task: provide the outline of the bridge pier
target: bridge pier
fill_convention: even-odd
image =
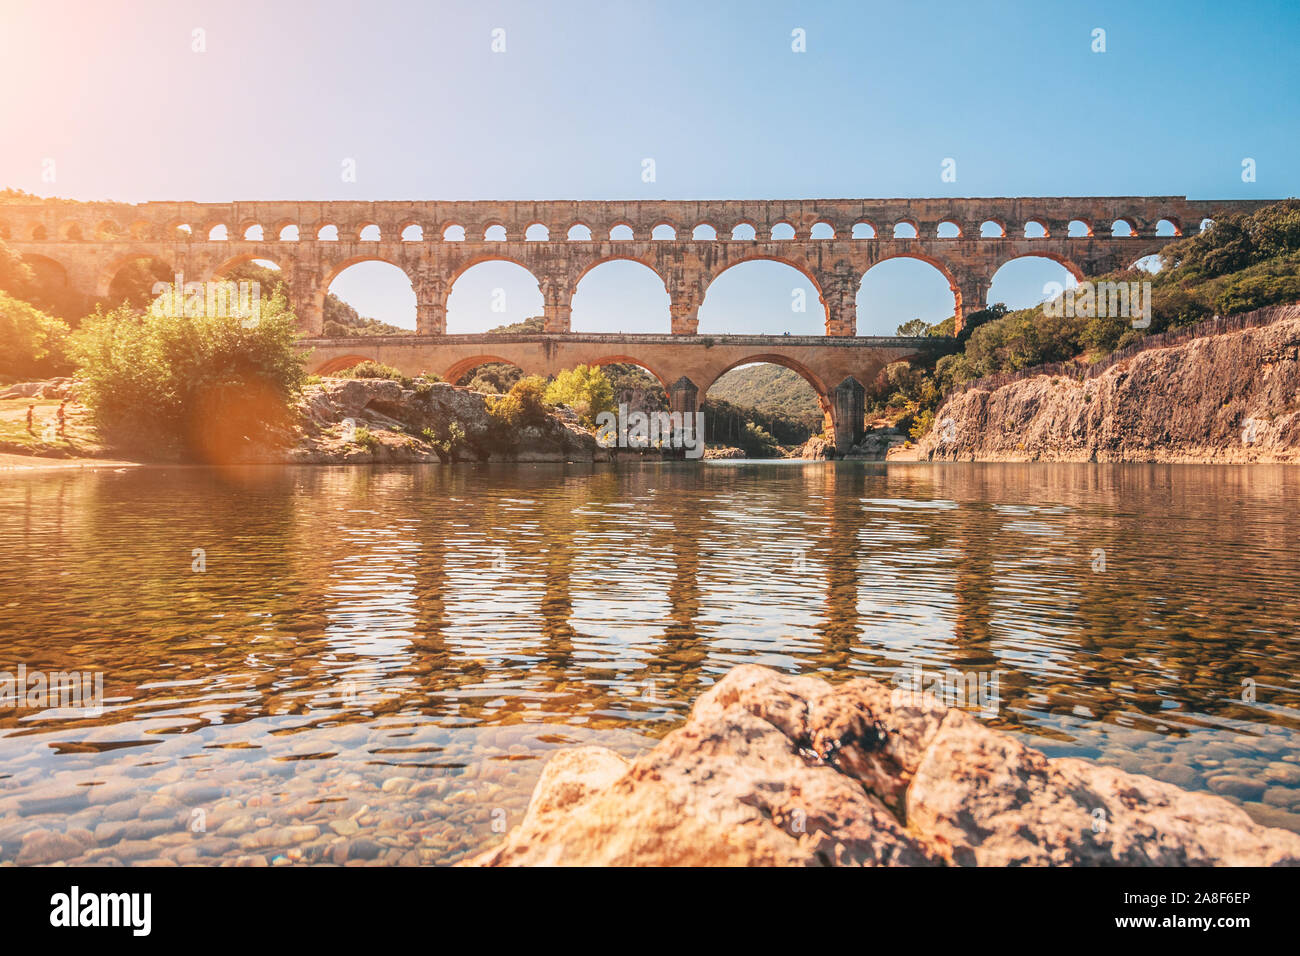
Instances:
[[[861,441],[864,433],[865,401],[865,388],[854,376],[847,376],[835,389],[831,396],[833,428],[837,455],[841,457],[847,453],[848,449]]]

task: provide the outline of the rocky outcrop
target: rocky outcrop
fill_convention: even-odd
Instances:
[[[522,822],[499,845],[469,862],[479,865],[1300,865],[1300,835],[1260,826],[1228,800],[1076,759],[1047,757],[957,709],[864,678],[839,685],[747,664],[736,668],[698,700],[686,724],[631,763],[601,747],[560,751],[546,766]]]
[[[985,390],[977,385],[949,399],[936,414],[935,426],[919,443],[919,457],[933,460],[1050,461],[1300,462],[1300,306],[1275,307],[1278,319],[1270,324],[1138,353],[1086,381],[1043,375]]]
[[[64,399],[72,397],[73,391],[73,380],[68,377],[57,377],[49,380],[17,383],[6,386],[0,386],[0,400],[28,398],[57,399]]]
[[[478,461],[604,461],[608,456],[571,410],[559,408],[535,424],[507,426],[488,413],[488,395],[443,383],[419,383],[409,388],[388,379],[329,379],[306,387],[297,408],[301,425],[291,439],[288,451],[277,454],[294,462],[327,463]]]

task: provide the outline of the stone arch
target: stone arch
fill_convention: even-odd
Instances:
[[[1119,238],[1137,237],[1139,231],[1138,220],[1133,216],[1126,214],[1122,214],[1111,220],[1110,231],[1107,233],[1108,237]],[[1120,234],[1117,230],[1121,224],[1127,227],[1129,231],[1127,236]]]
[[[399,222],[397,226],[397,233],[399,241],[408,242],[419,242],[424,241],[425,237],[424,227],[419,221],[412,219],[408,219]],[[414,234],[408,237],[407,233],[412,230],[415,230],[417,234]]]
[[[37,223],[30,228],[29,233],[31,240],[36,241],[43,241],[47,239],[48,235],[46,228],[43,224]]]
[[[256,220],[245,220],[239,224],[236,238],[248,241],[265,241],[267,232],[262,223]],[[249,233],[255,230],[261,235],[254,236]]]
[[[856,220],[850,230],[851,239],[876,239],[880,238],[879,230],[873,221],[865,219]],[[866,229],[870,229],[872,235],[868,236],[860,234]]]
[[[209,241],[228,241],[230,238],[230,232],[227,226],[224,222],[217,222],[208,224],[206,222],[202,228],[203,238]],[[221,234],[217,235],[219,230]]]
[[[80,223],[76,221],[71,221],[62,226],[60,231],[63,239],[71,241],[84,241],[84,232]]]
[[[783,219],[773,223],[769,231],[768,238],[772,241],[794,241],[797,237],[797,230],[793,223],[788,220]],[[778,236],[778,231],[781,231],[782,235]],[[788,229],[788,235],[784,234]]]
[[[36,274],[38,282],[43,286],[51,286],[62,289],[66,289],[68,285],[68,268],[61,262],[48,256],[36,254],[22,254],[21,259],[30,266]]]
[[[595,241],[596,231],[587,221],[581,220],[576,220],[570,224],[564,232],[566,241]],[[578,235],[574,235],[575,230],[581,233],[584,229],[586,232],[586,236]]]
[[[120,254],[102,265],[97,275],[95,286],[95,295],[100,298],[106,298],[109,294],[114,280],[122,269],[133,262],[146,259],[155,261],[167,268],[169,276],[174,276],[178,270],[168,258],[149,249],[137,249],[130,252]]]
[[[593,329],[587,324],[590,318],[588,299],[580,296],[583,281],[595,271],[614,262],[634,263],[638,268],[635,276],[625,273],[623,277],[623,308],[619,310],[623,322],[634,326],[643,322],[642,329],[650,326],[650,334],[670,334],[672,325],[671,291],[665,278],[655,266],[655,259],[647,255],[643,258],[627,250],[604,255],[584,265],[580,272],[574,276],[569,290],[571,323],[577,320],[584,332],[605,331],[620,334],[635,334],[625,323],[614,329]],[[660,305],[651,307],[647,295],[651,276],[659,282],[657,288],[662,297]],[[596,292],[589,286],[587,292],[599,296],[599,281]],[[615,243],[612,247],[617,250],[623,244]]]
[[[489,262],[506,262],[528,271],[539,284],[540,290],[540,281],[537,275],[529,264],[516,257],[504,252],[498,252],[486,251],[466,258],[456,263],[452,271],[446,278],[446,285],[448,297],[455,284],[467,271],[476,266]],[[615,256],[609,258],[629,258]]]
[[[700,221],[693,226],[690,230],[690,237],[691,241],[716,241],[718,237],[718,230],[711,222],[705,221]],[[713,233],[712,239],[705,237],[696,238],[695,233],[701,229],[707,229]]]
[[[1078,281],[1082,281],[1085,277],[1083,270],[1071,259],[1066,255],[1048,250],[1037,251],[1010,256],[996,263],[988,273],[990,285],[993,278],[1002,267],[1013,261],[1034,258],[1042,258],[1051,260],[1062,266]]]
[[[730,231],[725,235],[727,239],[733,241],[758,241],[758,232],[757,228],[753,222],[748,220],[742,220],[734,225]],[[736,235],[739,231],[742,235]]]
[[[902,239],[909,239],[920,238],[920,229],[916,220],[909,218],[900,218],[894,224],[889,238]],[[899,235],[899,229],[907,230],[911,229],[911,235]]]
[[[819,297],[824,296],[824,292],[816,278],[808,268],[806,264],[792,257],[772,254],[746,254],[736,260],[729,262],[722,268],[708,276],[708,280],[703,290],[703,296],[707,296],[708,290],[719,277],[728,271],[747,262],[768,261],[777,262],[793,268],[804,276],[808,280]]]
[[[677,239],[678,229],[674,224],[665,220],[661,220],[652,225],[650,231],[650,239],[660,241],[668,241]],[[655,236],[654,233],[662,229],[666,229],[672,232],[672,236]]]
[[[510,240],[509,230],[504,222],[499,220],[494,219],[488,221],[483,224],[483,234],[480,241],[489,242],[506,242]],[[492,234],[499,229],[499,235]]]
[[[1002,238],[1006,238],[1008,235],[1006,220],[994,217],[990,217],[981,221],[979,238],[985,239]],[[986,235],[985,232],[987,226],[992,226],[997,230],[997,235]]]
[[[1068,221],[1066,229],[1066,238],[1090,238],[1094,236],[1092,220],[1076,217]],[[1082,230],[1083,235],[1071,235]],[[1075,229],[1076,225],[1083,228],[1081,230]]]
[[[128,232],[131,237],[138,240],[147,240],[155,238],[153,223],[143,219],[136,219],[128,228]]]
[[[550,228],[544,223],[536,221],[526,226],[523,233],[524,241],[537,242],[542,242],[549,241],[550,237]],[[528,235],[535,230],[541,230],[542,234],[538,235]]]
[[[271,262],[283,273],[283,265],[275,256],[254,252],[238,254],[228,258],[212,269],[209,278],[214,279],[220,278],[239,266],[256,260]]]
[[[317,364],[312,370],[312,374],[324,376],[353,367],[365,361],[373,361],[372,357],[358,354],[350,354],[325,360]]]
[[[953,301],[953,314],[961,316],[963,307],[963,298],[957,270],[944,259],[914,249],[905,251],[888,252],[875,261],[859,276],[854,292],[858,310],[858,335],[880,334],[863,331],[874,319],[870,305],[873,300],[870,296],[864,296],[867,279],[879,267],[887,263],[908,260],[923,263],[937,272],[940,279],[946,282]],[[906,287],[911,295],[929,295],[931,290],[922,288],[922,282],[909,281]],[[907,314],[902,321],[920,317],[915,314]],[[892,282],[900,281],[900,277],[896,277]],[[893,334],[892,329],[883,334]],[[886,282],[892,281],[884,278]]]
[[[1157,255],[1165,247],[1166,243],[1162,242],[1158,242],[1145,245],[1140,252],[1126,252],[1124,261],[1126,270],[1131,270],[1137,268],[1139,262],[1153,255]]]
[[[1035,217],[1029,217],[1024,223],[1022,233],[1023,237],[1030,239],[1051,238],[1052,236],[1049,225],[1046,220]],[[1041,231],[1041,235],[1030,235],[1032,226]]]
[[[355,240],[361,242],[377,242],[382,241],[386,238],[382,228],[379,223],[368,220],[358,224],[356,233]],[[374,230],[373,236],[368,236],[367,231]]]
[[[487,364],[502,364],[511,365],[521,370],[525,375],[529,374],[527,369],[514,360],[490,353],[482,353],[466,358],[459,359],[451,364],[441,375],[442,380],[454,385],[468,372],[479,366]]]
[[[602,366],[620,364],[628,364],[637,366],[654,377],[664,389],[666,396],[670,391],[670,383],[667,377],[654,367],[643,360],[624,354],[616,354],[602,357],[585,363],[590,366]]]
[[[1177,217],[1169,216],[1163,216],[1156,223],[1155,231],[1157,235],[1171,235],[1175,237],[1180,237],[1184,235],[1184,231],[1181,222]],[[1170,233],[1161,233],[1161,227],[1166,224],[1172,229]]]
[[[824,415],[829,416],[831,411],[830,390],[817,374],[801,363],[778,353],[756,353],[731,362],[715,371],[706,383],[696,383],[699,388],[699,399],[702,404],[710,389],[722,376],[738,367],[753,364],[773,364],[787,368],[797,373],[812,387]]]
[[[963,238],[963,233],[960,220],[952,217],[941,219],[937,224],[935,237],[943,239],[952,239]],[[944,226],[951,226],[955,231],[955,235],[946,236],[942,234]]]
[[[819,241],[833,239],[837,237],[839,231],[836,225],[831,221],[824,219],[820,219],[811,225],[808,236],[809,239]]]

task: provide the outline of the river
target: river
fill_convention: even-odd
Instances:
[[[954,701],[1051,755],[1077,755],[1237,800],[1259,821],[1300,831],[1300,561],[1297,514],[1300,470],[1283,466],[892,464],[726,461],[622,466],[534,465],[208,469],[180,467],[0,475],[0,669],[13,676],[75,671],[102,680],[102,695],[79,706],[19,694],[0,709],[0,862],[450,863],[490,846],[520,817],[545,756],[556,748],[597,742],[631,756],[680,724],[696,697],[730,668],[745,661],[840,680],[862,675],[971,693]]]

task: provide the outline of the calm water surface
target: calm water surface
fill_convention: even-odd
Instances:
[[[90,863],[447,863],[489,846],[519,818],[545,756],[556,748],[595,742],[633,755],[682,722],[694,698],[742,661],[839,680],[867,674],[890,682],[899,672],[997,674],[997,699],[991,722],[1053,755],[1079,755],[1233,798],[1259,820],[1300,831],[1300,557],[1296,517],[1300,468],[1126,465],[894,465],[712,462],[634,466],[528,466],[257,469],[233,473],[183,468],[0,476],[0,670],[103,672],[103,714],[20,706],[0,710],[0,862],[55,857]]]

